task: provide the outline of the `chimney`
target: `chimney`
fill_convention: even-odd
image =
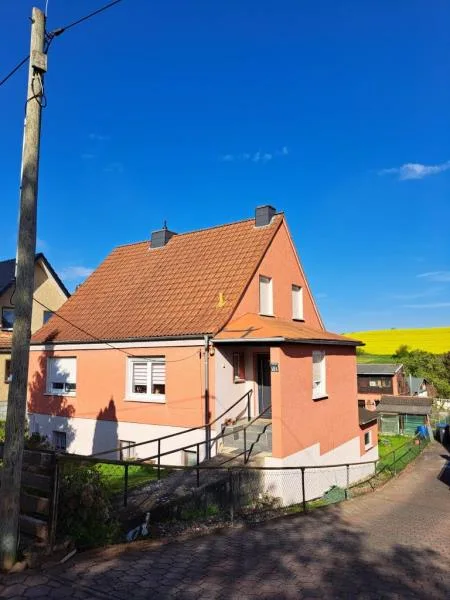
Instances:
[[[260,206],[256,208],[255,213],[255,226],[260,227],[268,225],[271,223],[273,217],[276,213],[276,209],[269,205],[263,205],[265,206]]]
[[[163,229],[155,231],[151,233],[151,249],[158,248],[165,246],[171,238],[173,236],[177,234],[167,229],[166,221],[164,224]]]

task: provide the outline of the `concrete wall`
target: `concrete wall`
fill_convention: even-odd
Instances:
[[[303,291],[304,320],[309,326],[319,329],[323,328],[314,300],[309,290],[306,278],[298,258],[285,222],[284,221],[245,292],[232,317],[233,319],[248,313],[259,313],[259,275],[272,277],[274,315],[279,318],[287,320],[292,320],[292,299],[291,292],[293,284],[301,286]]]

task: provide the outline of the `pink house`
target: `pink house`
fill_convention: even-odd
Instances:
[[[51,438],[58,447],[86,455],[123,447],[122,456],[151,457],[157,452],[156,439],[175,433],[186,433],[160,441],[162,453],[199,443],[204,458],[206,428],[214,438],[226,424],[243,417],[260,418],[266,435],[261,460],[269,466],[333,464],[374,460],[378,457],[376,426],[371,425],[370,441],[358,418],[355,347],[360,343],[325,330],[283,215],[269,206],[257,207],[255,218],[178,235],[166,229],[152,233],[151,240],[116,248],[48,323],[33,336],[30,369],[29,415],[31,428]],[[166,464],[184,464],[191,459],[189,448],[164,456]],[[213,445],[210,452],[220,451],[224,440]]]

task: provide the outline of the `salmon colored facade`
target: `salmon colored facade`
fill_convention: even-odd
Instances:
[[[271,423],[271,450],[265,458],[270,465],[360,462],[377,456],[377,445],[368,453],[364,446],[364,434],[359,426],[356,379],[356,341],[325,331],[283,216],[269,211],[267,224],[258,226],[258,219],[173,237],[186,259],[176,264],[170,260],[170,294],[163,289],[161,302],[175,302],[183,335],[176,335],[176,321],[170,313],[171,305],[165,304],[171,328],[166,340],[161,334],[161,317],[158,313],[158,335],[151,335],[151,315],[142,314],[146,304],[133,279],[126,299],[133,314],[133,294],[140,293],[135,329],[123,330],[122,339],[104,338],[89,341],[77,337],[76,325],[83,329],[83,319],[74,326],[73,319],[86,312],[91,296],[93,312],[114,311],[114,284],[127,285],[125,276],[114,276],[125,260],[139,261],[138,270],[147,259],[150,269],[156,260],[163,284],[164,251],[170,258],[170,235],[163,246],[143,253],[131,247],[110,256],[61,313],[65,320],[43,329],[34,337],[30,361],[29,406],[31,428],[47,436],[64,433],[69,451],[88,454],[112,450],[123,442],[138,444],[195,427],[200,428],[187,434],[178,446],[201,443],[204,439],[207,411],[209,423],[226,411],[226,420],[240,419],[246,410],[246,394],[251,394],[249,408],[251,419],[260,417]],[[71,394],[54,396],[48,388],[55,358],[71,360]],[[210,278],[208,261],[213,253],[218,282],[206,295],[204,308],[197,297],[191,299],[182,292]],[[150,381],[142,378],[140,357],[150,360],[151,378],[155,377],[155,394],[143,401],[139,396]],[[261,316],[262,294],[270,293],[261,287],[261,277],[270,282],[272,316]],[[153,455],[156,447],[151,442],[135,449],[141,459]],[[301,319],[293,307],[293,287],[301,292]],[[167,460],[168,465],[184,461],[181,454]],[[223,421],[212,425],[213,434],[220,431]],[[193,268],[191,257],[200,255],[198,267]],[[139,327],[146,328],[146,338],[139,339]],[[112,304],[98,308],[109,294]],[[198,331],[201,314],[206,322],[202,331]],[[115,321],[113,312],[103,321]],[[206,245],[203,257],[199,244]],[[315,385],[322,393],[313,392]]]

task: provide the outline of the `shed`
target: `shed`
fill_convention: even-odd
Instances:
[[[380,433],[413,435],[417,432],[417,428],[428,423],[428,418],[432,411],[432,399],[430,398],[415,396],[382,396],[380,401],[376,409],[378,416]]]

